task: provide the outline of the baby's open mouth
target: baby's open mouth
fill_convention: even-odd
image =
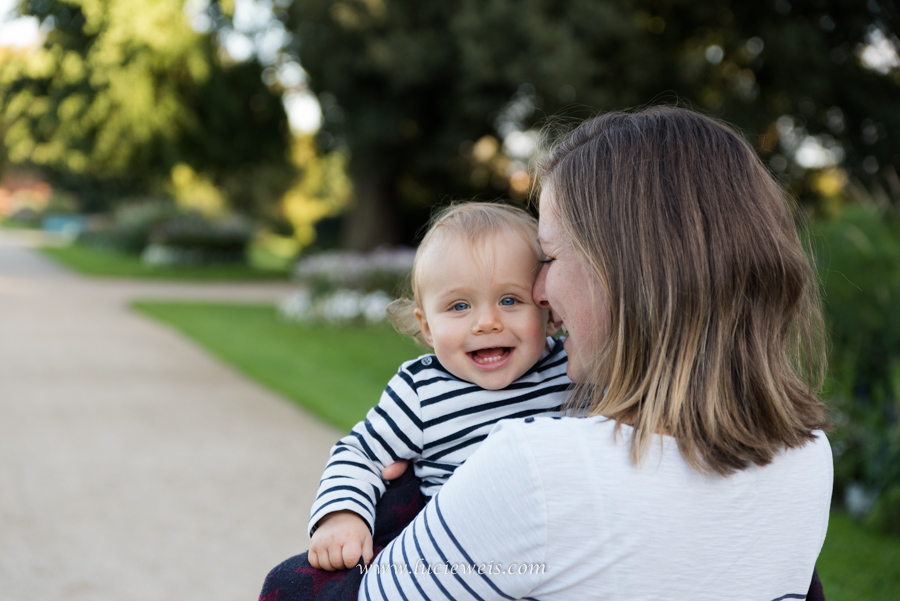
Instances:
[[[511,347],[493,347],[491,348],[480,349],[468,353],[474,362],[481,365],[488,365],[503,360],[511,353]]]

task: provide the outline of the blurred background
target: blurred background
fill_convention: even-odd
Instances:
[[[822,282],[830,336],[830,372],[824,395],[834,409],[835,507],[872,531],[900,538],[900,36],[900,10],[894,0],[490,0],[443,2],[399,0],[0,0],[0,216],[6,229],[36,228],[61,234],[68,246],[52,249],[59,260],[87,273],[203,278],[204,268],[238,270],[242,278],[300,279],[307,292],[281,305],[285,316],[351,320],[377,314],[403,276],[417,234],[436,203],[465,198],[527,200],[534,178],[528,164],[548,116],[581,119],[599,111],[663,102],[692,107],[737,125],[796,200]]]

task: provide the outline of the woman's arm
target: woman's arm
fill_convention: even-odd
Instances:
[[[523,599],[544,579],[547,526],[542,488],[534,460],[517,424],[499,424],[484,443],[455,474],[417,517],[376,559],[369,567],[360,589],[360,599]]]

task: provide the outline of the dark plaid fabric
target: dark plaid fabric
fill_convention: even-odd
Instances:
[[[330,572],[314,568],[309,563],[306,552],[286,560],[277,566],[266,577],[259,601],[357,601],[363,572],[358,568]],[[413,475],[413,469],[408,469],[401,477],[389,483],[385,493],[376,508],[375,534],[373,538],[374,550],[376,555],[392,540],[397,537],[406,525],[424,508],[425,500],[420,491],[418,479]],[[825,601],[822,584],[815,569],[806,601]]]
[[[309,564],[307,552],[286,560],[271,571],[265,581],[258,601],[356,601],[362,577],[361,567],[331,572],[314,568]],[[376,556],[391,540],[397,537],[406,525],[424,508],[425,500],[420,491],[419,482],[412,469],[408,469],[401,477],[389,483],[385,492],[376,508],[375,530],[373,541]]]

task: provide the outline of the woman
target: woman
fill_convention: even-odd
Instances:
[[[831,453],[823,433],[827,412],[815,395],[822,373],[821,323],[814,274],[798,240],[788,202],[749,145],[727,126],[688,110],[659,107],[631,113],[611,113],[586,122],[565,138],[541,164],[540,238],[547,259],[535,283],[534,299],[551,309],[568,332],[569,376],[578,384],[571,401],[587,418],[509,420],[501,424],[408,528],[375,559],[360,587],[360,599],[708,599],[739,598],[767,600],[804,598],[826,532],[832,480]]]

